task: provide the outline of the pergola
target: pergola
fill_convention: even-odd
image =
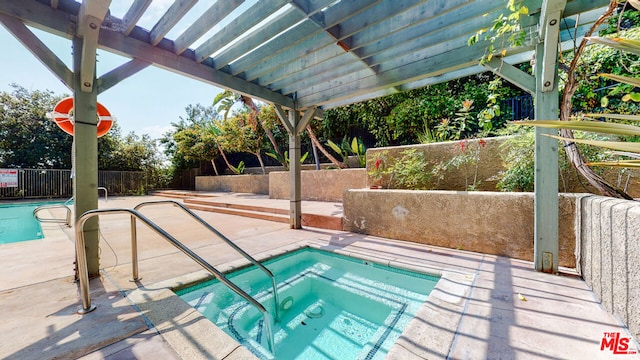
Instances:
[[[475,46],[467,46],[468,39],[480,29],[488,28],[499,15],[508,13],[505,0],[213,0],[207,10],[197,14],[189,14],[197,0],[176,0],[149,30],[136,25],[153,0],[134,0],[122,19],[110,15],[110,0],[0,0],[0,22],[72,91],[75,99],[74,150],[76,165],[74,181],[75,217],[98,207],[96,115],[97,95],[149,66],[155,66],[273,104],[289,134],[291,227],[301,229],[300,134],[312,118],[321,118],[323,110],[462,77],[490,70],[535,96],[535,119],[558,119],[557,64],[558,50],[572,48],[603,12],[610,0],[523,0],[530,13],[520,21],[528,36],[525,44],[496,55],[484,67],[478,64],[488,45],[483,39]],[[538,271],[558,272],[558,204],[557,141],[540,135],[549,130],[537,130],[536,142],[534,263]],[[71,39],[73,46],[73,69],[69,69],[51,49],[34,35],[28,26]],[[85,226],[89,274],[98,275],[98,222],[96,218]],[[131,60],[101,76],[96,75],[96,49],[101,49],[124,56]],[[170,39],[165,37],[187,14],[196,19],[177,37]],[[527,74],[513,65],[535,58],[535,75]]]

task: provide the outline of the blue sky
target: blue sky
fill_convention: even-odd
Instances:
[[[183,110],[190,104],[200,104],[209,106],[217,93],[222,92],[219,88],[156,67],[148,67],[99,95],[98,100],[115,116],[124,135],[132,131],[139,135],[148,134],[153,138],[158,138],[171,127],[171,122],[176,122],[187,113]],[[11,91],[10,83],[16,83],[30,90],[50,90],[57,94],[71,94],[70,90],[59,81],[48,69],[0,24],[0,47],[4,50],[0,62],[0,91]],[[71,41],[32,29],[32,31],[72,69]],[[107,52],[99,51],[98,56],[97,72],[99,76],[130,60]],[[139,23],[146,28],[151,28],[156,20],[172,2],[166,0],[154,1]],[[114,16],[121,17],[132,1],[123,0],[112,3],[111,10]],[[176,31],[180,31],[188,25],[190,19],[186,19],[183,26],[178,25]]]

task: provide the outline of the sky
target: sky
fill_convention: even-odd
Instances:
[[[124,135],[132,131],[139,135],[148,134],[155,140],[172,128],[171,123],[186,115],[185,108],[191,104],[201,104],[208,107],[221,89],[205,83],[158,68],[150,66],[119,83],[98,96],[98,101],[106,107],[116,119]],[[60,95],[73,93],[60,80],[0,24],[0,48],[4,49],[0,60],[0,91],[12,91],[10,84],[15,83],[29,90],[50,90]],[[71,41],[31,28],[34,33],[72,70]],[[138,24],[149,30],[157,20],[173,1],[167,0],[157,0],[152,3]],[[99,50],[97,68],[98,77],[124,63],[130,59]],[[133,0],[120,0],[112,2],[111,9],[113,15],[121,19]],[[187,18],[177,24],[175,32],[182,32],[193,19]],[[169,33],[167,38],[176,38]],[[211,6],[206,0],[204,6]],[[191,11],[200,11],[194,7]]]

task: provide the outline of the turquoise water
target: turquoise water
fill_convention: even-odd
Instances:
[[[38,202],[34,203],[0,204],[0,244],[4,244],[30,240],[42,239],[44,237],[39,222],[34,219],[33,214],[33,210],[40,205],[51,204],[55,202]]]
[[[439,277],[388,267],[315,249],[304,249],[264,262],[265,266],[273,272],[277,280],[280,314],[280,321],[273,325],[276,359],[382,359],[435,286]],[[178,291],[177,294],[231,336],[261,358],[266,359],[275,358],[269,353],[262,316],[258,310],[218,281],[214,280]],[[254,267],[226,275],[229,279],[255,298],[273,315],[273,297],[269,277]]]

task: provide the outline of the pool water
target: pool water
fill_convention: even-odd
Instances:
[[[40,224],[33,216],[33,210],[40,205],[53,204],[53,202],[36,202],[34,203],[5,204],[0,205],[0,244],[4,244],[24,241],[41,239],[44,238]]]
[[[390,267],[310,248],[305,248],[262,263],[273,272],[276,278],[279,298],[280,320],[273,325],[276,359],[382,359],[435,286],[440,277]],[[261,312],[216,280],[178,291],[179,296],[260,358],[266,359],[275,358],[268,350],[267,336],[264,332],[263,318]],[[255,298],[273,315],[273,296],[269,278],[255,266],[226,275],[229,279]]]

